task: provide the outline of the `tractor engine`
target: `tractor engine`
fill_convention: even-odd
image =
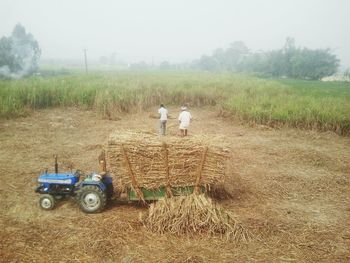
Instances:
[[[46,173],[39,176],[38,181],[39,185],[36,189],[35,192],[42,194],[49,194],[55,196],[60,196],[64,197],[66,195],[73,195],[75,186],[79,181],[80,175],[79,171],[75,173],[64,173],[50,174]]]

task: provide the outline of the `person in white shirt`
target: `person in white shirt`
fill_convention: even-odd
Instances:
[[[168,115],[168,110],[163,106],[165,105],[161,104],[159,110],[158,108],[158,112],[160,115],[160,131],[159,131],[161,135],[165,135],[166,130],[166,126]]]
[[[182,110],[180,114],[179,115],[179,119],[178,117],[179,123],[179,127],[181,134],[181,136],[187,136],[188,127],[189,127],[192,117],[189,111],[188,111],[186,106],[182,106],[181,109]]]

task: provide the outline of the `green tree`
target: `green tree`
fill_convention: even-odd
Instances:
[[[292,70],[288,76],[294,78],[310,79],[314,79],[314,80],[323,78],[323,77],[332,75],[337,72],[339,65],[339,61],[335,55],[331,53],[330,49],[320,49],[312,50],[305,48],[303,49],[299,49],[298,51],[291,60]]]
[[[14,29],[10,37],[2,37],[0,40],[0,76],[11,77],[20,77],[31,74],[38,69],[38,64],[41,53],[38,43],[30,33],[26,33],[25,28],[21,24],[17,24]]]
[[[9,38],[3,37],[0,40],[0,68],[5,67],[3,68],[7,67],[8,70],[14,71],[19,66],[16,66],[16,59],[15,55],[11,52],[12,42],[13,41]]]
[[[285,44],[282,50],[283,58],[283,67],[282,72],[283,70],[283,75],[290,76],[292,75],[293,64],[292,63],[293,59],[297,52],[297,49],[295,45],[295,41],[294,38],[288,37],[287,38]]]
[[[297,48],[293,38],[288,37],[283,47],[280,49],[264,52],[259,51],[252,54],[243,41],[237,41],[231,44],[228,49],[216,49],[211,56],[204,55],[192,65],[200,69],[210,71],[253,72],[268,76],[307,79],[320,79],[326,76],[330,76],[337,72],[339,65],[339,59],[332,53],[330,49],[319,49],[313,50],[306,48]]]
[[[266,66],[265,64],[264,70],[268,75],[277,76],[284,76],[286,72],[286,66],[285,57],[282,50],[274,50],[267,53],[267,55]]]
[[[209,56],[203,55],[199,60],[197,63],[197,65],[200,69],[208,71],[218,71],[220,68],[220,63],[215,57],[211,56]]]
[[[242,65],[244,60],[249,53],[249,50],[243,41],[237,41],[232,43],[228,49],[226,50],[225,55],[226,58],[225,63],[226,68],[231,71],[241,71],[242,69],[241,65]]]
[[[204,55],[195,63],[198,68],[209,71],[230,71],[234,72],[243,70],[244,63],[243,63],[246,57],[249,53],[249,50],[243,41],[239,41],[234,42],[225,50],[221,48],[215,50],[211,56]]]
[[[309,79],[320,79],[326,76],[330,76],[337,72],[339,65],[339,59],[333,54],[332,54],[330,49],[317,49],[313,50],[306,48],[297,48],[293,38],[287,38],[286,42],[283,48],[278,50],[274,50],[267,52],[262,55],[253,54],[249,56],[245,62],[245,70],[261,73],[272,76],[279,77],[285,76],[290,78]]]

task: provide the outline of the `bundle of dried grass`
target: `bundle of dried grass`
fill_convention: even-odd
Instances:
[[[160,233],[185,234],[192,235],[196,233],[214,235],[228,240],[240,242],[247,242],[251,240],[252,236],[250,232],[237,222],[233,214],[225,211],[213,203],[212,200],[204,195],[197,195],[193,194],[188,196],[183,196],[164,199],[150,205],[149,211],[148,215],[141,215],[140,220],[147,229],[153,232]]]
[[[107,149],[108,169],[114,177],[114,181],[118,189],[122,191],[126,187],[132,187],[137,191],[142,187],[149,189],[157,189],[161,187],[202,186],[209,186],[222,181],[226,173],[226,161],[229,155],[229,151],[223,140],[219,138],[214,138],[207,136],[192,136],[188,138],[183,138],[172,136],[162,137],[156,134],[148,133],[125,131],[119,131],[110,136]]]

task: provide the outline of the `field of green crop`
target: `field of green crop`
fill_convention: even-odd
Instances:
[[[20,80],[0,80],[0,118],[7,118],[24,116],[37,109],[52,107],[64,107],[75,106],[83,108],[96,110],[103,118],[115,118],[122,112],[137,112],[162,103],[169,105],[180,105],[186,103],[192,106],[216,106],[217,110],[227,116],[231,116],[244,122],[280,126],[280,125],[300,128],[335,131],[340,134],[346,135],[350,134],[350,83],[325,83],[317,81],[282,80],[268,80],[242,75],[216,74],[192,72],[125,72],[96,73],[46,77],[33,77]]]

